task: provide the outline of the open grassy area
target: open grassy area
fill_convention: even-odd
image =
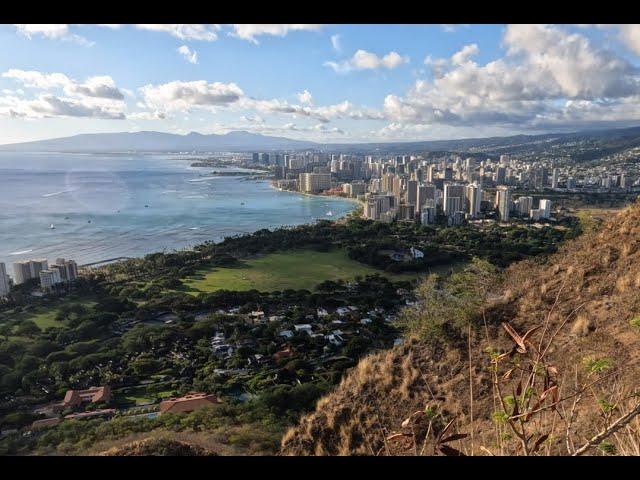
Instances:
[[[80,304],[90,309],[96,302],[89,298],[83,297],[74,297],[70,296],[54,300],[49,303],[43,303],[30,308],[24,311],[16,312],[13,310],[0,314],[0,325],[5,320],[20,320],[18,321],[32,320],[42,331],[50,327],[58,327],[63,326],[64,322],[56,320],[59,309],[62,305],[73,305]]]
[[[409,280],[417,278],[418,274],[390,274],[350,259],[345,250],[336,250],[328,252],[322,252],[310,250],[299,250],[285,253],[274,253],[243,261],[240,266],[229,268],[218,267],[200,271],[184,281],[185,289],[191,293],[210,292],[221,289],[234,290],[252,290],[267,291],[291,289],[312,289],[324,280],[353,279],[358,276],[381,274],[393,280]]]

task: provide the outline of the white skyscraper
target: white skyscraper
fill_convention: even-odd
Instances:
[[[546,218],[546,219],[550,218],[551,208],[551,200],[545,199],[541,199],[539,204],[539,208],[541,211],[541,218]]]
[[[482,196],[482,190],[477,183],[471,183],[466,188],[467,210],[471,218],[477,218],[480,211],[481,202]]]
[[[552,188],[554,189],[558,188],[558,169],[556,168],[554,168],[552,174]]]
[[[503,222],[507,222],[509,219],[510,208],[511,198],[510,189],[505,186],[498,186],[496,193],[496,204],[499,211],[500,219]]]
[[[443,208],[445,215],[450,215],[457,211],[462,211],[465,200],[465,185],[446,183],[444,186],[444,191]]]
[[[533,203],[533,198],[530,196],[522,196],[517,199],[518,204],[517,208],[518,212],[521,216],[529,216]]]

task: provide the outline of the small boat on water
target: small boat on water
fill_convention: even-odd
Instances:
[[[145,205],[145,208],[149,208],[149,205]]]
[[[326,216],[333,216],[333,215],[332,211],[328,211],[326,214]]]
[[[91,223],[91,219],[90,221],[89,219],[87,223]]]
[[[51,224],[49,228],[51,229],[55,229],[55,228],[54,224]]]

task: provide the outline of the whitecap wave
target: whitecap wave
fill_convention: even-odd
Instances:
[[[188,182],[193,183],[198,183],[216,179],[220,178],[220,176],[210,176],[206,177],[202,177],[194,179],[188,180]]]
[[[61,191],[45,194],[42,195],[43,198],[46,198],[61,195],[66,193],[70,193],[74,191],[74,189],[69,189]]]
[[[33,252],[33,249],[27,249],[29,250],[18,251],[9,253],[9,255],[13,256],[26,254],[29,253]]]

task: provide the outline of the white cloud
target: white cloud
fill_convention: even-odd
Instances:
[[[239,101],[244,94],[242,90],[234,83],[225,84],[220,82],[209,83],[204,80],[188,82],[176,81],[158,85],[149,84],[139,88],[146,106],[158,111],[188,111],[193,108],[208,108],[228,106]]]
[[[16,118],[41,118],[64,117],[86,117],[104,119],[124,119],[125,115],[120,104],[111,103],[103,104],[96,102],[92,99],[88,98],[79,99],[59,97],[51,94],[43,94],[32,100],[19,99],[15,97],[6,97],[0,98],[0,116]]]
[[[470,60],[471,57],[475,56],[480,52],[478,47],[476,43],[464,46],[461,50],[455,53],[451,58],[452,63],[459,65],[465,63]]]
[[[257,44],[258,42],[256,37],[266,35],[284,37],[291,31],[316,31],[321,29],[323,25],[319,24],[232,24],[233,31],[231,35],[241,39],[247,40]]]
[[[636,54],[640,55],[640,24],[624,24],[618,26],[620,33],[620,38],[625,45],[632,50]]]
[[[336,34],[331,36],[331,41],[332,47],[337,53],[341,53],[342,52],[341,41],[341,36],[340,34]]]
[[[221,27],[216,24],[135,24],[136,28],[144,30],[167,33],[179,39],[184,40],[217,41],[217,33]]]
[[[609,109],[610,117],[632,119],[635,114],[628,100],[640,94],[640,78],[638,69],[622,58],[610,51],[594,47],[585,36],[568,32],[558,27],[541,25],[510,25],[505,30],[502,42],[507,51],[505,57],[480,65],[470,58],[478,52],[476,45],[468,45],[448,59],[428,59],[424,62],[432,68],[432,81],[418,80],[403,96],[387,95],[383,108],[386,118],[397,125],[444,125],[455,126],[488,125],[517,127],[522,129],[539,127],[545,124],[577,121],[576,110],[605,113]]]
[[[297,97],[300,102],[300,103],[305,104],[312,105],[313,103],[313,99],[311,93],[307,90],[305,89],[304,91],[297,94]]]
[[[60,73],[44,73],[37,71],[26,71],[18,69],[11,69],[1,74],[5,78],[10,78],[18,81],[28,88],[34,88],[44,90],[49,90],[57,88],[62,88],[67,95],[94,97],[115,100],[122,100],[124,96],[110,76],[97,76],[89,77],[83,84],[71,79],[64,74]]]
[[[383,68],[390,69],[394,69],[404,64],[409,62],[409,58],[401,55],[394,51],[390,52],[384,56],[380,57],[374,53],[368,52],[364,50],[358,50],[351,59],[341,62],[326,61],[323,65],[330,67],[340,74],[354,70],[373,70]]]
[[[140,112],[135,112],[127,116],[128,119],[133,120],[163,120],[167,118],[166,113],[157,111],[142,111]]]
[[[36,37],[40,37],[48,39],[71,41],[82,45],[89,46],[94,44],[81,36],[71,33],[68,24],[14,24],[18,33],[30,39]]]
[[[196,64],[198,63],[198,58],[197,53],[194,49],[193,51],[186,45],[181,45],[177,50],[189,63]]]

